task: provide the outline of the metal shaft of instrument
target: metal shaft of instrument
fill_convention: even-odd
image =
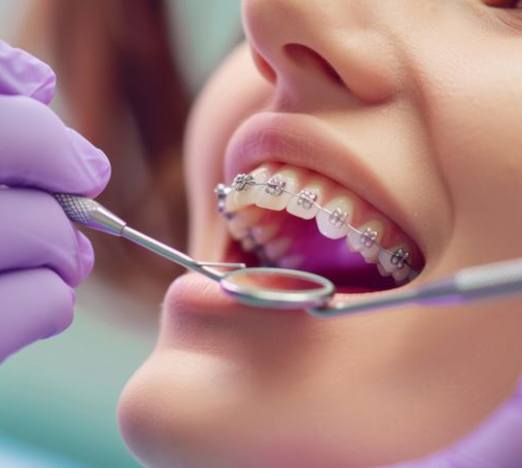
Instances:
[[[470,267],[458,271],[454,276],[420,286],[416,288],[401,290],[384,295],[378,296],[348,304],[341,304],[330,307],[312,309],[308,311],[313,315],[321,317],[328,317],[374,310],[413,303],[419,303],[425,305],[434,305],[455,304],[475,300],[485,299],[522,293],[522,259],[511,260]]]
[[[216,271],[211,268],[202,265],[190,257],[132,228],[127,226],[125,226],[121,233],[122,237],[155,253],[169,260],[179,264],[191,270],[196,271],[210,278],[219,282],[223,277],[222,273]]]

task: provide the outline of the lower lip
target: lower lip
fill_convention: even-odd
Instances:
[[[243,354],[240,350],[246,345],[259,345],[259,339],[273,340],[274,333],[284,336],[291,334],[295,336],[298,331],[309,324],[313,317],[301,310],[284,310],[256,308],[243,305],[225,294],[218,283],[198,273],[188,273],[176,279],[171,285],[164,299],[158,347],[168,349],[189,349],[212,354],[228,355],[232,360]],[[281,337],[281,342],[286,341]]]
[[[218,282],[209,279],[198,273],[187,273],[176,279],[169,288],[166,294],[163,305],[166,314],[178,316],[183,314],[212,316],[223,315],[231,316],[238,314],[244,316],[246,308],[250,313],[259,312],[269,315],[278,315],[288,313],[277,309],[267,309],[247,306],[241,303],[229,296],[223,291]]]

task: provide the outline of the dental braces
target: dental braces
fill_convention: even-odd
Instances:
[[[296,203],[304,209],[308,210],[314,207],[327,214],[330,224],[339,229],[346,227],[359,238],[360,245],[369,249],[375,246],[379,249],[377,256],[380,257],[381,252],[387,254],[390,262],[396,269],[392,272],[386,272],[390,274],[407,266],[411,270],[406,278],[411,279],[419,274],[409,263],[410,253],[401,247],[392,251],[381,246],[377,241],[378,232],[368,227],[361,231],[346,222],[349,213],[338,208],[331,210],[323,207],[317,201],[318,197],[317,193],[305,189],[296,193],[286,189],[287,181],[276,175],[271,177],[265,182],[257,182],[251,174],[240,173],[236,176],[230,187],[219,183],[214,191],[217,197],[218,211],[229,221],[235,216],[235,212],[226,210],[226,199],[230,193],[250,190],[254,187],[263,187],[266,194],[277,197],[285,193],[297,198]],[[256,242],[249,230],[248,234],[242,240],[249,237],[254,243],[254,252],[267,260],[263,245]]]

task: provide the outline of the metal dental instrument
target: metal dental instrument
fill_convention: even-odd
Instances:
[[[267,308],[284,309],[306,309],[311,315],[319,317],[329,317],[368,311],[413,303],[432,305],[441,305],[502,296],[510,294],[522,293],[522,260],[520,259],[482,265],[463,269],[448,278],[409,289],[390,290],[350,304],[328,305],[335,291],[335,286],[327,279],[318,275],[303,271],[268,267],[250,268],[241,263],[200,262],[128,226],[125,222],[92,199],[68,194],[54,194],[57,200],[71,220],[111,235],[123,237],[165,258],[217,281],[225,292],[245,304]],[[234,269],[223,273],[213,268]]]
[[[465,268],[458,271],[450,277],[423,285],[416,288],[401,290],[395,290],[355,302],[351,304],[340,304],[336,306],[327,308],[313,308],[307,311],[314,316],[325,317],[350,314],[414,303],[429,305],[445,305],[463,303],[468,301],[492,298],[522,293],[522,259],[516,259]]]
[[[154,239],[128,226],[126,222],[92,199],[71,194],[55,193],[54,197],[62,207],[68,218],[87,227],[115,236],[122,237],[188,269],[198,272],[220,283],[223,290],[243,303],[260,307],[277,308],[300,308],[317,307],[325,304],[333,294],[335,289],[330,281],[318,275],[302,271],[273,268],[248,268],[242,263],[199,262],[185,254]],[[234,269],[223,273],[214,268]]]

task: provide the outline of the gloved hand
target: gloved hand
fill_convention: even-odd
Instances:
[[[443,450],[424,459],[412,462],[393,465],[394,468],[522,468],[522,377],[513,396],[502,405],[473,432],[450,448]]]
[[[91,272],[94,259],[91,243],[71,223],[51,194],[55,192],[67,192],[95,196],[103,190],[110,177],[110,165],[106,156],[80,135],[67,127],[46,105],[54,97],[55,75],[49,67],[22,50],[15,49],[0,40],[0,362],[13,352],[36,340],[51,336],[65,329],[71,323],[75,298],[73,289]]]

